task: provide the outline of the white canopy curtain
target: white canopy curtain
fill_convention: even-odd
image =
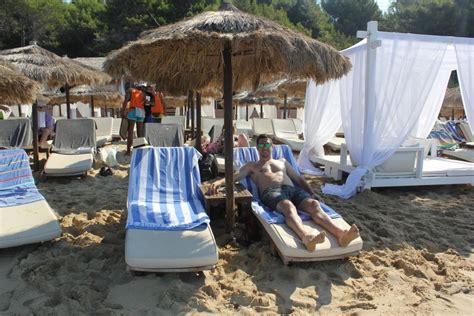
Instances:
[[[307,84],[305,99],[304,113],[304,117],[309,118],[312,122],[305,122],[304,127],[305,144],[298,158],[298,166],[301,172],[313,175],[322,175],[323,172],[313,166],[309,158],[314,155],[319,156],[324,156],[324,152],[323,145],[329,141],[334,135],[341,125],[341,120],[339,90],[339,81],[331,81],[321,86],[317,86],[311,79]]]
[[[470,125],[471,132],[474,133],[474,39],[470,38],[456,38],[454,44],[458,67],[458,75],[460,86],[461,94],[468,121]]]
[[[312,80],[307,83],[305,99],[304,116],[308,120],[304,125],[304,131],[305,143],[298,159],[298,166],[301,172],[313,175],[323,175],[322,171],[311,164],[310,157],[315,156],[324,156],[324,152],[323,145],[327,143],[335,134],[342,124],[341,111],[340,84],[341,80],[332,80],[322,85],[317,86]],[[359,43],[341,52],[350,59],[354,66],[356,52],[365,50],[366,39]],[[350,72],[348,76],[353,75]]]
[[[375,30],[371,32],[372,36],[368,41],[367,50],[375,50],[376,54],[373,63],[373,72],[370,77],[366,78],[367,69],[371,69],[370,65],[366,67],[367,53],[364,49],[356,52],[353,61],[353,69],[350,74],[341,80],[341,106],[343,127],[352,162],[357,167],[349,176],[345,184],[341,186],[329,184],[322,187],[323,193],[337,195],[344,198],[348,198],[354,195],[362,177],[370,170],[382,163],[392,155],[400,146],[415,126],[436,80],[448,46],[446,42],[431,42],[422,40],[415,34],[379,33]],[[380,40],[380,47],[376,47],[376,40]],[[367,87],[374,92],[366,94]],[[369,99],[366,107],[366,95]]]

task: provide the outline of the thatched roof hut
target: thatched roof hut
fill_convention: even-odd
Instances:
[[[61,57],[35,44],[28,46],[0,51],[0,58],[9,61],[19,68],[23,74],[29,78],[47,85],[51,87],[58,86],[62,86],[66,84],[70,86],[85,84],[103,84],[107,83],[111,80],[110,76],[91,67],[82,64],[66,57]]]
[[[290,79],[311,78],[319,84],[329,79],[338,78],[347,73],[351,68],[350,62],[334,48],[261,17],[254,16],[240,11],[229,5],[216,12],[206,12],[180,22],[144,32],[139,39],[110,54],[104,65],[105,71],[116,77],[128,74],[137,79],[157,83],[157,89],[170,92],[186,94],[188,90],[199,90],[210,85],[221,89],[223,69],[222,54],[225,43],[231,43],[234,89],[255,89],[263,82],[269,82],[276,77],[284,77]]]
[[[31,103],[35,99],[37,94],[40,89],[40,85],[36,82],[24,76],[15,66],[8,62],[0,59],[0,104],[8,104],[6,105]]]
[[[440,112],[440,116],[449,117],[451,116],[456,117],[462,116],[465,114],[463,102],[459,86],[455,88],[448,88],[446,92]]]
[[[95,105],[101,106],[105,106],[109,108],[120,108],[124,99],[113,85],[90,86],[84,85],[80,85],[82,86],[77,86],[71,89],[69,97],[71,102],[76,103],[74,102],[90,103],[92,97]],[[64,103],[64,95],[59,93],[55,93],[51,94],[45,94],[49,99],[48,105],[58,105]]]
[[[248,88],[254,90],[262,83],[285,77],[289,79],[310,78],[319,83],[343,76],[352,68],[349,60],[332,47],[289,29],[267,19],[251,15],[240,11],[230,4],[223,3],[217,12],[206,12],[174,24],[161,27],[143,33],[138,40],[129,43],[124,47],[109,54],[104,65],[105,71],[116,77],[128,75],[134,78],[156,83],[158,90],[185,95],[189,90],[198,91],[209,86],[223,89],[224,109],[225,142],[226,204],[228,230],[233,229],[234,219],[233,142],[232,127],[232,91]],[[200,135],[200,106],[197,110],[198,127],[196,135]],[[199,141],[195,147],[200,150]]]

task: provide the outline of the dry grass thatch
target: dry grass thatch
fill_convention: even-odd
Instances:
[[[455,88],[453,88],[447,89],[444,100],[443,101],[442,108],[447,109],[455,109],[462,110],[464,107],[460,90],[459,86]]]
[[[104,65],[104,70],[115,77],[128,75],[136,79],[157,83],[157,88],[162,91],[185,94],[189,90],[200,90],[207,86],[222,88],[223,62],[222,53],[225,43],[231,43],[232,54],[234,89],[255,89],[263,82],[271,82],[275,77],[292,79],[311,78],[320,84],[330,79],[338,78],[347,73],[351,68],[349,60],[332,47],[289,29],[267,19],[241,12],[228,4],[216,12],[207,12],[171,25],[144,32],[138,40],[129,43],[124,47],[109,54]]]
[[[306,85],[307,81],[302,79],[291,80],[287,79],[281,79],[273,82],[269,84],[259,87],[255,92],[255,96],[262,97],[271,97],[269,96],[284,97],[285,92],[289,96],[293,96],[304,97],[306,92]]]
[[[35,99],[40,87],[38,83],[24,76],[15,66],[8,62],[0,59],[0,104],[6,104],[10,105],[17,104],[23,104],[32,103]]]
[[[110,85],[92,86],[80,85],[82,86],[77,86],[70,90],[70,101],[74,103],[76,102],[89,103],[91,102],[91,97],[93,97],[95,106],[105,106],[109,108],[120,108],[122,104],[124,98],[119,93],[114,85]],[[59,105],[65,103],[65,93],[53,93],[51,94],[45,94],[49,99],[48,105]]]
[[[14,64],[23,74],[29,78],[49,86],[62,86],[67,83],[71,86],[86,84],[103,84],[107,83],[111,80],[110,76],[91,67],[82,64],[66,57],[62,57],[58,56],[53,53],[34,44],[29,46],[0,51],[0,58],[8,61]]]

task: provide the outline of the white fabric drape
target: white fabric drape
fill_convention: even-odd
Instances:
[[[467,117],[470,127],[472,133],[474,133],[474,39],[469,39],[465,38],[463,39],[458,39],[454,44],[457,59],[458,69],[458,74],[462,98]]]
[[[341,125],[341,111],[339,87],[339,81],[330,81],[324,84],[317,86],[312,80],[307,82],[304,110],[304,117],[308,118],[311,122],[305,122],[304,127],[304,131],[305,143],[303,149],[300,153],[297,163],[301,172],[313,175],[322,175],[323,173],[312,165],[310,159],[311,155],[324,156],[324,152],[323,145],[327,143],[334,135]]]
[[[375,48],[377,52],[375,63],[375,103],[373,108],[366,109],[365,93],[366,67],[367,50],[358,50],[351,59],[353,66],[353,70],[341,80],[341,93],[342,119],[347,145],[351,155],[352,163],[358,167],[352,172],[343,186],[328,184],[323,187],[323,192],[346,198],[353,196],[360,181],[367,171],[382,163],[394,153],[400,146],[414,128],[436,80],[447,48],[447,43],[437,42],[418,41],[412,34],[380,33],[381,47]]]

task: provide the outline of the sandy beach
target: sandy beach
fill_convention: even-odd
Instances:
[[[380,189],[364,192],[349,200],[325,196],[325,201],[342,215],[347,222],[358,224],[365,245],[359,256],[344,260],[284,265],[279,258],[271,254],[269,241],[264,238],[246,247],[233,243],[224,244],[227,240],[222,216],[211,223],[220,248],[218,265],[214,270],[201,273],[146,274],[142,276],[135,276],[125,270],[124,247],[129,157],[124,156],[125,145],[121,144],[118,156],[119,166],[114,169],[114,175],[106,177],[99,176],[100,165],[96,164],[86,178],[47,179],[38,183],[39,189],[59,218],[63,232],[61,237],[50,242],[0,250],[0,315],[34,314],[47,315],[85,314],[116,315],[194,314],[199,313],[234,314],[347,314],[470,315],[474,309],[474,188],[466,185]],[[318,193],[325,178],[306,177]]]

